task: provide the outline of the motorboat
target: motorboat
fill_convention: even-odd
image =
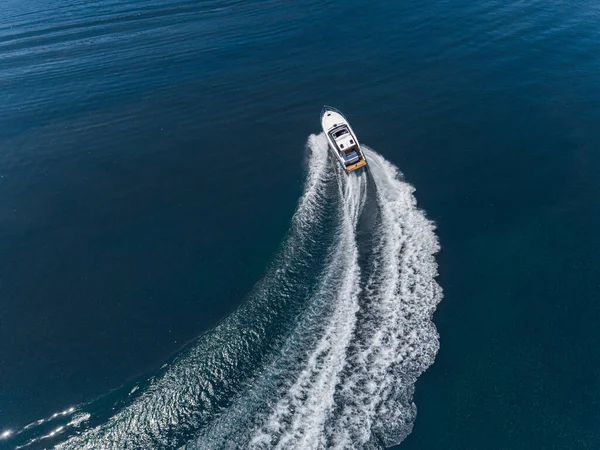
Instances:
[[[343,168],[349,173],[367,165],[366,160],[356,136],[347,120],[339,110],[329,106],[323,106],[321,113],[321,125],[329,143],[329,146],[337,160],[341,163]]]

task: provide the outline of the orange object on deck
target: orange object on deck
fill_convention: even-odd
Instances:
[[[347,172],[349,173],[355,170],[364,166],[366,166],[366,161],[364,158],[359,161],[353,164],[347,165],[346,168]]]

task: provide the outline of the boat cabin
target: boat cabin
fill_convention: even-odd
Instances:
[[[342,125],[332,129],[329,133],[332,140],[335,144],[338,152],[345,162],[346,165],[354,163],[360,159],[360,151],[354,137],[353,136],[346,125]]]
[[[353,131],[345,117],[336,109],[325,105],[321,111],[321,124],[323,131],[326,135],[329,144],[328,146],[336,159],[341,163],[347,173],[350,173],[358,169],[367,165],[364,153]]]

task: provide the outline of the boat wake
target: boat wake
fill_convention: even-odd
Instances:
[[[147,379],[129,387],[103,414],[95,402],[72,411],[85,419],[77,422],[77,430],[64,427],[47,442],[48,436],[34,437],[30,427],[21,431],[21,446],[56,444],[59,449],[125,448],[254,449],[323,449],[380,448],[401,442],[411,432],[417,411],[412,398],[417,377],[432,364],[439,347],[437,331],[430,319],[443,294],[435,280],[437,269],[434,257],[439,248],[433,225],[417,207],[413,187],[402,180],[397,168],[371,149],[365,148],[369,172],[345,174],[330,158],[325,135],[312,135],[308,141],[308,172],[305,187],[287,237],[269,270],[238,310]]]

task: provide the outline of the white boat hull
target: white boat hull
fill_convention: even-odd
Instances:
[[[349,173],[367,165],[366,160],[355,134],[346,118],[339,111],[332,107],[324,106],[321,112],[321,124],[328,141],[330,149],[335,157],[340,163],[345,170]]]

